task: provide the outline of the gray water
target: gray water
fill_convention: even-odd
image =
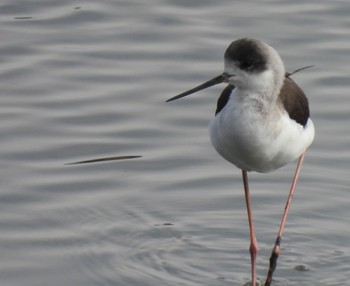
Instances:
[[[240,171],[217,155],[210,143],[207,126],[214,113],[217,98],[224,86],[216,86],[185,99],[170,103],[165,100],[222,72],[224,51],[232,40],[246,36],[264,40],[279,51],[289,71],[308,65],[316,66],[292,76],[308,95],[316,133],[315,140],[307,154],[288,219],[273,285],[350,285],[349,175],[350,157],[350,80],[350,6],[348,1],[212,1],[108,0],[96,1],[2,0],[0,7],[0,107],[1,163],[0,216],[0,286],[81,285],[138,285],[147,286],[244,285],[250,278],[249,236]],[[251,173],[250,177],[256,229],[260,250],[258,258],[258,277],[261,282],[267,273],[269,255],[275,238],[295,165],[291,164],[270,174]],[[70,166],[64,164],[74,161],[119,155],[143,155],[140,159]]]

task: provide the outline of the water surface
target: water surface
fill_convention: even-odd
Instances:
[[[166,1],[153,0],[147,1],[28,1],[6,0],[0,4],[1,37],[0,50],[1,117],[0,126],[1,141],[0,238],[0,285],[52,285],[164,285],[243,285],[250,280],[249,236],[240,171],[219,157],[210,144],[207,127],[213,115],[217,97],[224,86],[217,86],[182,100],[166,104],[165,100],[222,72],[224,51],[232,40],[246,36],[262,39],[277,49],[289,71],[307,65],[316,66],[292,76],[308,95],[317,136],[307,155],[285,230],[282,247],[273,285],[345,285],[350,277],[349,223],[350,179],[348,174],[350,158],[349,92],[350,8],[347,1]],[[267,271],[269,256],[277,231],[295,164],[290,165],[270,174],[250,174],[255,221],[260,250],[258,258],[258,279],[263,280]],[[143,155],[140,159],[85,165],[66,166],[68,162],[119,155]],[[299,265],[308,267],[308,271],[297,270]]]

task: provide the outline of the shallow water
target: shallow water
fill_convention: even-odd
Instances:
[[[98,1],[30,1],[4,0],[0,5],[1,36],[0,49],[1,116],[0,127],[1,140],[0,239],[0,285],[52,285],[243,285],[249,281],[248,228],[240,172],[217,155],[210,144],[207,127],[215,109],[216,99],[223,86],[214,87],[189,98],[166,104],[165,100],[222,72],[224,50],[233,39],[246,36],[262,39],[277,49],[289,71],[312,63],[315,67],[292,76],[308,95],[316,130],[316,138],[307,155],[289,216],[273,285],[347,285],[350,275],[349,224],[350,178],[348,174],[350,159],[349,91],[350,7],[347,1],[200,1]],[[269,174],[250,174],[256,228],[260,249],[258,260],[258,278],[263,280],[267,271],[269,255],[276,235],[295,163]],[[68,162],[119,155],[143,155],[139,159],[84,165],[66,166]]]

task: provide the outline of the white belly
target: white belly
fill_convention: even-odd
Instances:
[[[210,122],[210,136],[212,144],[219,154],[224,158],[239,168],[249,171],[268,172],[279,168],[298,158],[307,148],[312,143],[314,136],[314,128],[313,123],[310,118],[305,127],[292,120],[286,112],[276,115],[272,118],[268,118],[241,105],[235,106],[234,102],[229,101],[222,111]]]

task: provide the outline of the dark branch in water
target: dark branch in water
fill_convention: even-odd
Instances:
[[[288,77],[290,76],[293,75],[298,72],[309,68],[314,67],[314,65],[308,65],[310,66],[306,66],[295,70],[291,72],[287,72],[286,71],[285,76]]]
[[[81,161],[69,163],[64,164],[66,165],[70,165],[83,164],[89,163],[104,162],[109,161],[122,160],[131,159],[140,158],[143,156],[135,155],[133,156],[120,156],[108,157],[93,159]]]

